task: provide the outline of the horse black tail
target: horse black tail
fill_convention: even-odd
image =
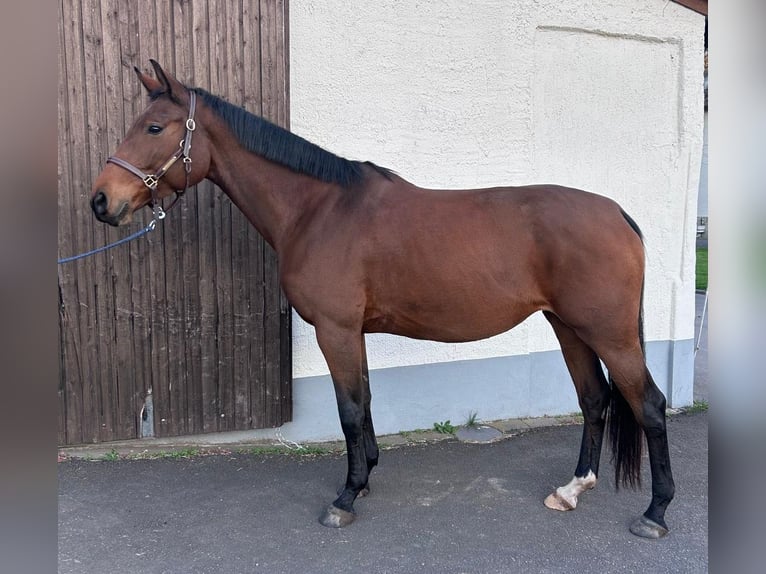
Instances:
[[[636,419],[631,408],[610,375],[611,398],[607,413],[610,446],[612,451],[612,460],[615,470],[615,485],[619,489],[620,485],[635,488],[641,486],[641,463],[643,451],[643,430]],[[638,321],[638,333],[643,356],[645,356],[645,348],[643,328],[643,309],[644,283],[642,279]],[[631,217],[622,210],[622,215],[643,242],[643,236],[638,226]]]
[[[612,460],[615,470],[615,484],[618,490],[620,486],[641,487],[640,473],[643,450],[643,432],[630,407],[610,376],[611,392],[611,398],[607,413],[609,432],[609,438],[612,451]]]

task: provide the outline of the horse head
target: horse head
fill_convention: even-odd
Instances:
[[[156,61],[150,60],[156,75],[156,80],[135,68],[138,77],[149,94],[150,102],[137,119],[94,183],[90,206],[98,220],[114,226],[129,223],[135,211],[147,205],[156,207],[162,199],[174,193],[180,193],[205,178],[210,166],[210,154],[204,128],[195,122],[196,94],[162,69]]]

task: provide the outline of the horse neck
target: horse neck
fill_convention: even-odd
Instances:
[[[211,146],[211,169],[207,177],[225,192],[280,256],[283,251],[288,235],[302,215],[332,194],[333,186],[290,170],[244,149],[230,138],[226,138],[226,144]]]

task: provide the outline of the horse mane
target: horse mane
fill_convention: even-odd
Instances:
[[[371,168],[388,179],[392,178],[393,172],[372,163],[349,160],[336,155],[276,125],[200,88],[193,88],[206,105],[224,120],[242,145],[249,151],[290,169],[328,183],[333,183],[347,188],[364,180],[366,167]]]

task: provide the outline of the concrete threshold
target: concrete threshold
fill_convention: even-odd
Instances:
[[[171,458],[242,453],[247,454],[282,454],[305,455],[339,454],[345,452],[345,443],[341,441],[313,442],[300,444],[282,439],[254,439],[241,430],[227,433],[215,433],[189,436],[137,439],[61,447],[57,451],[59,462],[70,459],[101,460]],[[493,427],[502,433],[501,440],[522,434],[537,428],[582,424],[583,420],[580,414],[511,419],[492,421],[480,421],[480,425]],[[378,445],[383,450],[405,446],[428,444],[446,440],[457,440],[454,433],[444,433],[431,429],[423,429],[378,436]],[[667,409],[668,416],[683,413],[684,409]]]
[[[345,451],[345,443],[341,441],[309,442],[300,444],[279,438],[255,439],[248,437],[246,431],[227,432],[174,437],[136,439],[61,447],[57,450],[59,460],[74,459],[103,460],[175,457],[239,453],[268,454],[322,454],[341,453]],[[483,421],[479,424],[497,428],[507,438],[540,427],[581,424],[583,418],[578,415],[559,416]],[[386,449],[455,439],[454,433],[444,433],[431,429],[417,429],[377,437],[380,449]]]

